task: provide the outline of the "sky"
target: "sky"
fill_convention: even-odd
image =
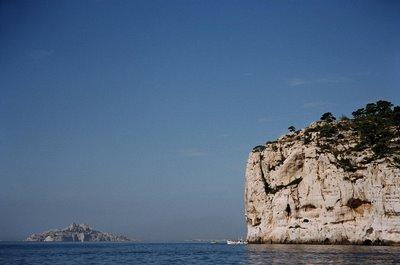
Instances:
[[[253,147],[284,134],[291,125],[301,129],[328,111],[337,116],[350,115],[353,110],[382,98],[400,105],[400,1],[394,1],[96,1],[12,1],[2,0],[0,7],[0,240],[21,240],[31,233],[64,227],[73,222],[87,223],[99,230],[128,235],[139,240],[151,242],[233,238],[245,236],[243,196],[246,158]]]

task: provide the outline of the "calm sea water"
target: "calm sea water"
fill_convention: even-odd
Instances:
[[[4,243],[0,244],[0,264],[27,264],[31,265],[40,264],[75,264],[168,264],[299,264],[400,264],[400,247],[342,246],[316,245],[239,245],[235,246],[222,244],[170,244],[104,243]]]

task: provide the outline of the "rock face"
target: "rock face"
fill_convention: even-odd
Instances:
[[[376,157],[369,147],[357,152],[361,139],[352,128],[351,122],[344,120],[339,122],[335,121],[322,121],[314,123],[304,130],[293,132],[265,145],[255,147],[249,156],[246,169],[245,200],[246,221],[248,230],[247,239],[249,243],[308,243],[331,244],[393,244],[400,243],[400,171],[397,158],[392,156]],[[331,134],[325,134],[321,128],[328,126],[335,128]]]
[[[130,241],[129,237],[121,236],[117,236],[109,233],[105,233],[98,231],[92,229],[89,225],[85,224],[77,224],[73,223],[64,229],[60,229],[47,231],[39,234],[33,234],[28,237],[25,241],[44,242],[105,242],[123,242]]]

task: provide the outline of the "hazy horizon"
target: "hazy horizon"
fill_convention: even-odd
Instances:
[[[318,119],[322,113],[329,111],[338,116],[345,114],[349,116],[353,110],[380,99],[400,105],[400,2],[390,1],[111,1],[0,1],[0,118],[0,155],[0,240],[20,240],[32,233],[68,226],[72,222],[87,223],[97,230],[125,235],[145,241],[180,241],[194,239],[218,239],[243,237],[246,233],[243,208],[244,174],[247,156],[253,147],[280,136],[292,125],[301,128]]]

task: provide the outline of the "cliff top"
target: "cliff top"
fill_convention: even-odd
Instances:
[[[393,106],[393,104],[387,101],[380,100],[374,103],[369,103],[365,107],[352,112],[352,118],[343,116],[338,120],[329,112],[323,114],[319,121],[314,122],[307,127],[301,130],[297,130],[292,126],[288,127],[289,133],[280,137],[275,141],[269,141],[264,145],[260,145],[253,148],[253,152],[259,152],[265,149],[271,149],[275,150],[279,148],[286,147],[299,143],[305,146],[312,145],[316,146],[320,153],[330,153],[334,155],[340,167],[347,171],[355,171],[358,163],[365,164],[379,162],[383,160],[389,161],[391,165],[400,168],[400,106]]]

